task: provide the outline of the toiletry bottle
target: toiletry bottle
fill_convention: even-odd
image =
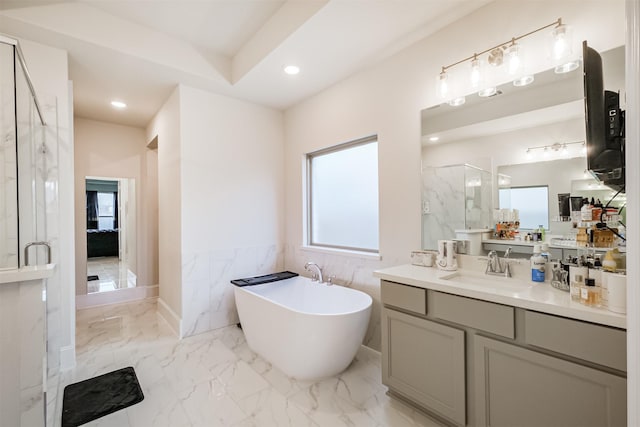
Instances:
[[[592,221],[592,208],[589,204],[588,199],[584,198],[583,200],[583,204],[581,210],[581,221],[584,222],[588,222]]]
[[[533,255],[531,258],[531,280],[535,282],[545,282],[545,274],[546,260],[541,254],[541,245],[535,245]]]
[[[584,288],[583,286],[581,290],[581,303],[588,306],[595,307],[599,307],[600,303],[600,295],[598,290],[595,285],[595,280],[592,278],[586,278]]]
[[[541,241],[545,241],[545,230],[543,225],[539,225],[538,231],[539,235],[539,240]]]
[[[588,273],[590,278],[594,280],[597,293],[599,296],[599,306],[606,307],[603,287],[602,284],[602,272],[601,268],[596,267],[594,263],[594,268],[589,268]]]
[[[580,301],[580,295],[581,289],[584,285],[584,278],[587,276],[588,272],[586,267],[579,264],[579,262],[569,266],[569,280],[571,300],[576,301]]]

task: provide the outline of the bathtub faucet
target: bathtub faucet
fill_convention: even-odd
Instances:
[[[313,274],[312,279],[313,281],[318,280],[322,285],[323,281],[322,271],[321,268],[314,262],[307,262],[303,268],[307,271],[312,271],[313,266],[315,269],[316,273]]]

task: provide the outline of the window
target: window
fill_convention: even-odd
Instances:
[[[548,186],[535,186],[533,187],[523,187],[503,188],[499,189],[499,207],[509,209],[518,209],[520,221],[520,228],[525,229],[536,229],[541,224],[545,229],[549,229],[548,196]]]
[[[111,230],[115,228],[115,193],[109,192],[97,192],[98,202],[98,230]]]
[[[308,202],[307,241],[308,245],[378,253],[379,244],[378,183],[378,164],[377,137],[373,136],[354,141],[327,149],[307,154],[307,176]]]

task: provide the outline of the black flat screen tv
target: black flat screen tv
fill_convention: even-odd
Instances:
[[[610,91],[604,89],[602,58],[598,52],[588,46],[586,41],[583,41],[583,70],[585,117],[587,157],[587,167],[590,173],[599,181],[614,190],[623,190],[625,183],[625,164],[624,111],[620,110],[619,99],[619,93]]]

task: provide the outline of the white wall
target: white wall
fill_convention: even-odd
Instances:
[[[323,265],[327,274],[334,274],[346,284],[365,291],[374,298],[374,309],[365,344],[380,350],[379,311],[379,281],[372,276],[373,269],[408,262],[410,250],[420,248],[420,109],[436,104],[435,80],[441,66],[452,63],[472,53],[554,21],[561,16],[566,23],[574,27],[575,40],[587,39],[597,50],[605,50],[624,44],[624,3],[618,0],[580,1],[516,1],[502,0],[490,4],[383,62],[353,76],[288,110],[285,115],[286,167],[286,237],[285,268],[299,272],[304,262],[311,259]],[[370,134],[378,134],[379,143],[380,215],[380,261],[340,255],[330,255],[302,250],[302,158],[305,153]],[[533,72],[542,71],[539,65]]]
[[[231,279],[270,273],[283,266],[282,242],[283,238],[284,201],[282,112],[181,85],[180,87],[182,195],[182,268],[183,336],[238,323]]]
[[[153,190],[156,186],[157,177],[150,173],[157,171],[154,165],[148,166],[149,150],[146,146],[145,129],[119,125],[76,117],[74,125],[75,139],[75,212],[76,222],[75,226],[76,256],[76,294],[86,294],[87,284],[86,209],[85,178],[91,176],[134,179],[136,188],[134,192],[136,209],[133,218],[138,226],[133,231],[136,237],[136,243],[129,246],[137,260],[137,285],[142,286],[157,285],[158,260],[152,256],[158,251],[153,246],[155,237],[151,234],[156,232],[155,213],[157,206],[156,194]]]
[[[67,55],[65,51],[25,40],[20,40],[22,50],[48,126],[45,131],[45,141],[47,148],[47,168],[44,172],[49,190],[54,188],[58,190],[49,194],[46,206],[46,237],[52,247],[52,262],[57,265],[55,275],[47,281],[48,366],[50,374],[56,374],[58,370],[72,367],[75,363],[75,303],[74,236],[74,184],[73,141],[72,128],[73,108],[68,77]]]
[[[180,91],[177,87],[154,118],[147,128],[147,141],[152,141],[156,136],[158,141],[157,160],[158,182],[158,221],[159,303],[159,311],[178,333],[182,307],[181,284],[182,273],[181,260],[181,178],[180,127]]]
[[[283,245],[284,192],[282,112],[181,85],[153,121],[148,130],[148,141],[158,135],[160,214],[160,297],[174,313],[163,313],[183,337],[236,323],[238,319],[230,279],[269,273],[283,266]],[[163,241],[175,245],[171,250],[163,245]],[[172,270],[162,270],[166,261]]]

